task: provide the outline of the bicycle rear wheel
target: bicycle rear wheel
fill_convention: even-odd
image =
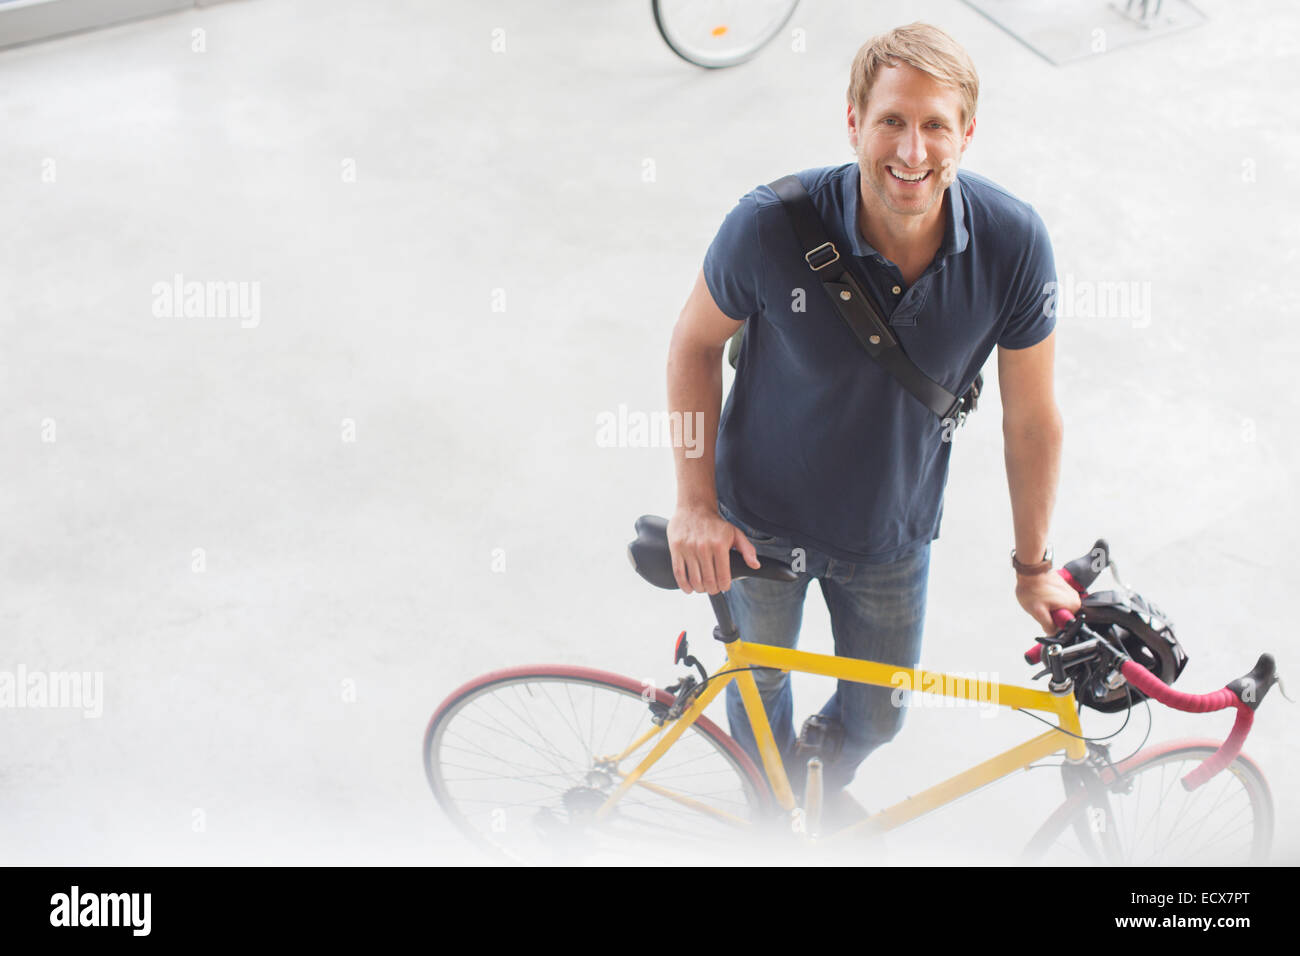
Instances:
[[[605,820],[596,822],[593,815],[626,774],[646,756],[658,740],[648,704],[653,699],[670,704],[671,696],[626,677],[578,667],[532,667],[499,671],[470,682],[452,694],[436,711],[425,734],[424,757],[428,780],[441,807],[473,842],[497,856],[521,863],[675,862],[680,854],[735,840],[763,817],[768,804],[766,783],[745,753],[711,721],[701,717],[618,802]]]
[[[1024,853],[1026,860],[1068,865],[1159,866],[1202,865],[1259,865],[1267,862],[1274,826],[1273,802],[1266,780],[1254,762],[1243,755],[1202,786],[1188,793],[1180,779],[1217,751],[1214,743],[1182,742],[1154,747],[1119,764],[1119,776],[1106,769],[1096,779],[1097,790],[1091,793],[1081,788],[1066,800],[1032,838]]]
[[[681,58],[698,66],[714,69],[737,65],[750,59],[779,33],[794,13],[799,0],[653,0],[652,7],[656,25],[667,45]]]

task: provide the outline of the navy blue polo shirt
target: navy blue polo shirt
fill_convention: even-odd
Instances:
[[[957,435],[865,353],[804,261],[802,249],[778,197],[764,185],[744,195],[724,221],[706,254],[703,270],[711,295],[724,314],[747,323],[737,372],[722,413],[716,449],[716,482],[719,501],[741,520],[765,532],[788,537],[843,560],[870,563],[890,562],[938,537],[952,445]],[[858,230],[860,171],[856,163],[797,172],[852,274],[865,281],[911,362],[955,395],[963,394],[996,346],[1018,350],[1038,343],[1053,331],[1055,262],[1046,227],[1032,207],[983,177],[961,170],[944,197],[945,236],[938,252],[921,277],[907,287],[897,267],[869,246]]]

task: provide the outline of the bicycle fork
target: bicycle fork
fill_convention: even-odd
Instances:
[[[1075,765],[1067,762],[1061,765],[1062,779],[1067,799],[1081,795],[1087,813],[1075,819],[1073,826],[1081,845],[1094,863],[1101,864],[1120,858],[1122,853],[1118,840],[1107,788],[1094,768],[1087,761]],[[1100,746],[1102,758],[1109,762],[1109,758],[1105,748]],[[1098,852],[1099,846],[1103,852]]]

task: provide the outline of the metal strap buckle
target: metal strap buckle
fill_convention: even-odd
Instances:
[[[840,256],[832,242],[828,241],[805,254],[804,258],[813,271],[817,271],[839,260]],[[818,258],[818,262],[814,262],[814,258]]]
[[[964,423],[969,414],[962,399],[958,398],[954,404],[948,410],[942,421],[953,421],[956,427],[961,427]]]
[[[953,405],[948,411],[946,418],[955,420],[957,427],[963,425],[966,419],[976,408],[982,384],[978,378],[962,396],[957,398]]]

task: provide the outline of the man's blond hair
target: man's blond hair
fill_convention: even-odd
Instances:
[[[936,80],[957,90],[961,97],[963,131],[976,113],[979,85],[978,76],[973,62],[968,53],[947,33],[932,25],[916,22],[874,37],[861,47],[854,59],[847,95],[848,103],[854,106],[859,116],[864,113],[868,97],[881,69],[905,63],[928,74]]]

